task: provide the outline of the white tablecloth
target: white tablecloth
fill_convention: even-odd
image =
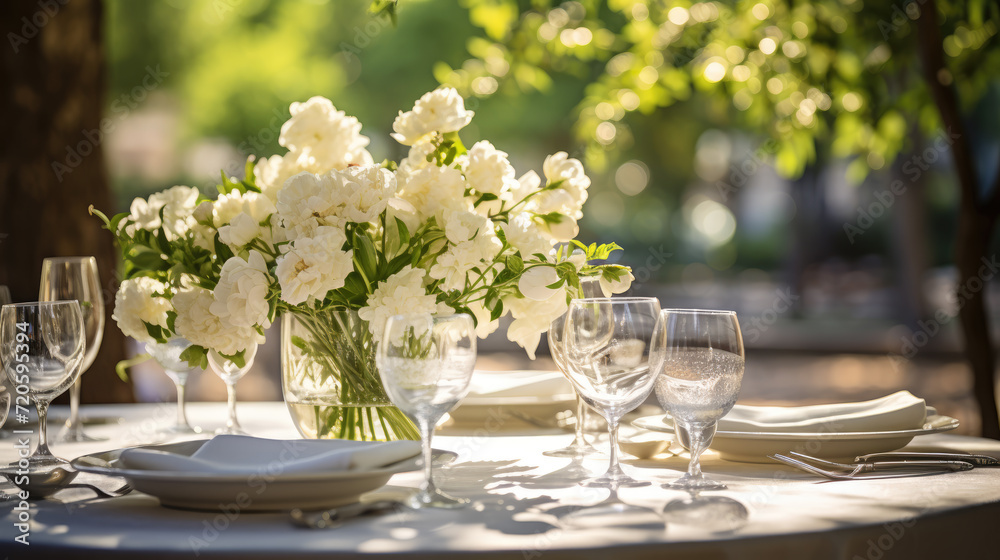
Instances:
[[[434,558],[470,556],[527,560],[558,558],[795,558],[824,559],[951,558],[1000,558],[1000,469],[983,468],[956,474],[887,480],[819,483],[817,478],[776,465],[732,463],[706,457],[705,471],[730,485],[722,494],[742,501],[750,510],[749,524],[732,534],[713,534],[686,526],[595,529],[577,532],[560,528],[550,508],[597,503],[608,496],[605,490],[582,489],[558,473],[570,460],[544,457],[540,452],[568,444],[570,434],[513,436],[500,428],[464,436],[437,435],[434,447],[456,451],[460,458],[438,473],[437,481],[446,491],[481,501],[480,509],[394,513],[354,521],[334,530],[310,531],[292,527],[286,514],[197,512],[161,508],[154,497],[137,493],[110,500],[91,499],[87,491],[65,491],[58,500],[32,502],[30,546],[15,543],[13,501],[0,502],[0,557],[19,558],[72,557],[117,558],[194,557],[225,558],[326,558],[376,554]],[[90,425],[88,431],[113,438],[105,442],[52,445],[54,453],[65,457],[148,442],[159,424],[172,420],[173,405],[84,406],[85,418],[123,417],[120,423]],[[244,429],[263,437],[297,437],[282,403],[243,403],[239,410]],[[940,435],[917,438],[910,447],[943,447],[1000,456],[1000,442],[957,436]],[[661,482],[675,478],[687,463],[676,456],[668,460],[626,461],[626,469],[635,477]],[[623,501],[656,509],[682,494],[654,486],[620,491]],[[224,423],[225,405],[194,403],[188,411],[193,423],[212,429]],[[381,493],[396,494],[419,483],[420,473],[397,474]],[[0,440],[0,462],[15,458],[12,439]],[[606,456],[587,463],[602,472]]]

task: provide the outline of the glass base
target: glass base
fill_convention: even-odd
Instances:
[[[53,467],[69,466],[70,462],[50,454],[45,455],[32,455],[27,458],[28,464],[27,471],[32,472],[42,470],[47,470]],[[8,464],[8,469],[18,469],[20,464],[16,461]]]
[[[408,497],[403,503],[409,507],[414,509],[429,508],[452,509],[467,507],[471,502],[467,499],[452,496],[436,489],[428,491],[421,490]]]
[[[588,443],[579,444],[575,440],[572,444],[563,448],[543,452],[544,456],[560,458],[571,458],[582,457],[601,453],[602,452]]]
[[[202,434],[203,430],[199,427],[193,427],[187,424],[174,424],[161,428],[156,435],[163,437],[170,437]]]
[[[92,436],[86,433],[80,428],[73,430],[67,428],[63,428],[54,440],[50,440],[56,443],[67,443],[92,442],[108,441],[109,437],[97,436]]]
[[[625,488],[649,486],[651,482],[637,480],[623,473],[616,474],[606,473],[603,475],[582,481],[580,484],[585,487],[602,488]]]
[[[728,532],[737,530],[747,524],[749,516],[747,508],[739,501],[723,496],[701,497],[696,492],[685,498],[671,501],[664,506],[663,515],[667,523],[690,526],[714,532]]]
[[[237,427],[228,427],[220,428],[215,431],[215,435],[242,435],[247,436],[251,435],[240,427],[236,426]]]
[[[676,490],[699,491],[704,491],[723,490],[728,488],[723,483],[701,477],[695,477],[688,474],[686,474],[678,479],[668,483],[662,484],[662,488]]]
[[[606,502],[593,506],[587,507],[574,511],[559,518],[559,524],[566,529],[595,529],[613,527],[645,527],[666,529],[662,517],[655,511],[647,508],[626,504],[622,502]]]

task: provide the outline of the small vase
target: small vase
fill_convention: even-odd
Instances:
[[[356,310],[302,310],[284,314],[282,318],[282,384],[284,399],[297,429],[303,437],[313,439],[379,440],[419,439],[419,434],[410,419],[391,403],[383,387],[375,363],[376,344],[366,322],[359,317]]]

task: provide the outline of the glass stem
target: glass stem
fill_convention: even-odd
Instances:
[[[49,404],[50,403],[36,400],[36,406],[39,422],[39,439],[38,444],[34,453],[33,456],[52,456],[47,444],[47,412]]]
[[[700,465],[700,456],[711,442],[711,438],[705,435],[714,435],[714,425],[711,424],[707,425],[691,424],[686,427],[689,435],[689,449],[691,456],[688,469],[688,476],[697,479],[701,479],[703,475]]]
[[[572,447],[583,448],[587,446],[585,436],[586,410],[586,405],[578,393],[576,394],[577,405],[576,416],[575,437]]]
[[[227,391],[228,413],[227,428],[239,428],[236,412],[236,394],[235,383],[227,383]]]
[[[435,486],[433,481],[432,470],[433,457],[431,443],[434,425],[429,420],[423,419],[419,423],[422,445],[424,482],[421,489],[426,495],[435,492]]]
[[[186,418],[186,399],[185,394],[186,380],[186,374],[183,377],[179,376],[175,384],[177,395],[177,425],[183,427],[188,425],[188,422]]]
[[[82,378],[78,377],[70,389],[70,416],[66,423],[69,437],[76,437],[80,432],[79,409],[81,397]]]
[[[609,417],[607,421],[609,426],[610,452],[610,457],[609,472],[612,472],[616,474],[622,472],[619,464],[618,447],[618,441],[619,419],[616,417]]]

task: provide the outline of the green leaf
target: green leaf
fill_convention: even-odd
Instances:
[[[524,264],[523,260],[518,254],[513,254],[508,256],[506,260],[506,268],[516,274],[521,274],[524,270]]]
[[[504,309],[502,300],[498,299],[495,305],[491,309],[491,322],[498,319],[504,314]]]
[[[399,239],[401,245],[407,245],[410,240],[410,233],[406,225],[400,218],[396,217],[395,220],[398,232]]]
[[[307,350],[307,344],[305,340],[299,336],[293,335],[290,340],[293,345],[302,350]]]
[[[190,346],[181,353],[180,359],[185,361],[190,367],[200,367],[204,369],[208,367],[207,358],[207,351],[204,347],[196,345]]]
[[[362,269],[362,271],[369,280],[375,280],[377,272],[378,258],[374,245],[369,237],[366,235],[355,232],[353,244],[354,255]]]
[[[246,359],[245,352],[241,351],[233,355],[229,355],[218,353],[221,357],[233,363],[236,367],[240,368],[244,368],[246,365]]]
[[[165,340],[164,332],[161,326],[155,325],[150,324],[143,321],[143,325],[144,325],[149,336],[159,342]]]

